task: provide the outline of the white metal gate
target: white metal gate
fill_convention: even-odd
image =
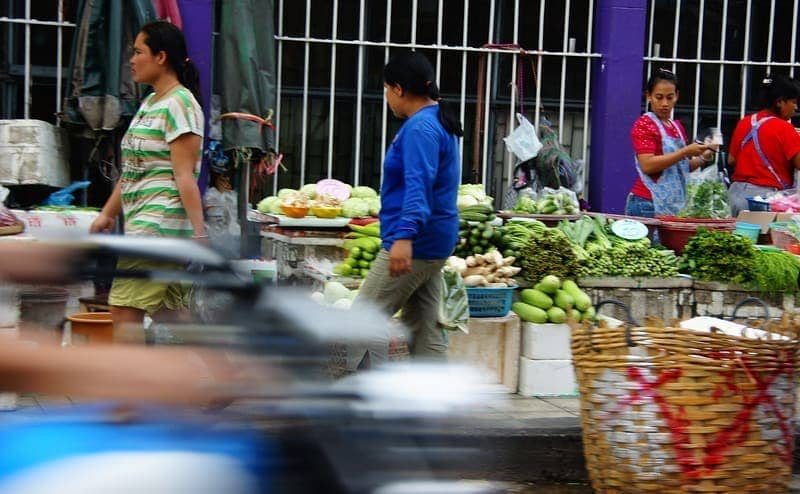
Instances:
[[[695,136],[701,125],[715,126],[723,129],[728,141],[736,123],[747,111],[761,79],[768,73],[794,76],[800,65],[798,58],[798,10],[800,0],[650,0],[646,57],[648,78],[654,67],[670,67],[678,75],[682,87],[679,104],[683,114],[691,113],[691,125],[686,126]]]
[[[517,125],[514,118],[519,102],[534,110],[527,116],[538,125],[544,110],[550,111],[563,143],[566,120],[582,122],[583,132],[576,146],[570,146],[573,157],[587,159],[591,60],[601,55],[592,52],[594,0],[487,1],[455,0],[370,1],[362,0],[305,0],[304,4],[278,0],[277,19],[278,79],[277,144],[292,166],[300,167],[291,177],[278,177],[273,186],[297,186],[325,175],[359,184],[379,178],[382,158],[396,123],[389,119],[379,72],[393,48],[422,50],[436,66],[437,79],[444,97],[458,102],[461,120],[465,125],[465,136],[460,145],[465,163],[471,153],[465,141],[471,140],[470,123],[486,129],[480,138],[479,177],[487,181],[494,177],[499,181],[511,174],[512,157],[507,153],[493,157],[498,128],[508,131]],[[353,125],[352,154],[337,152],[337,137],[349,127]],[[485,57],[485,82],[481,96],[477,94],[476,73],[481,57]],[[520,72],[519,64],[532,60],[533,71]],[[353,112],[352,118],[336,120],[337,111]],[[337,166],[337,156],[347,155],[347,166]],[[377,122],[381,131],[370,132],[367,123]],[[469,121],[472,114],[483,114],[481,122]],[[475,112],[478,101],[485,107],[480,113]],[[319,112],[320,101],[324,102],[325,113]],[[493,170],[493,162],[506,165]],[[321,168],[315,159],[325,160]],[[374,172],[365,174],[365,166]]]
[[[63,55],[65,28],[71,30],[75,28],[75,24],[64,19],[64,0],[45,2],[51,4],[46,16],[54,20],[44,20],[32,18],[32,0],[24,0],[24,12],[15,12],[10,16],[0,16],[0,24],[5,24],[9,26],[22,26],[24,32],[23,37],[23,54],[24,60],[22,64],[12,64],[22,66],[23,74],[22,86],[23,90],[22,117],[26,119],[30,118],[32,101],[31,90],[33,85],[34,67],[31,58],[32,53],[31,38],[32,29],[56,28],[56,50],[55,85],[53,97],[55,98],[55,115],[61,112],[63,83],[62,76],[62,68],[64,64]],[[13,35],[12,29],[7,29],[8,34],[4,41],[8,50],[9,59],[13,57],[12,52],[18,41],[17,37]],[[37,8],[41,9],[44,2],[37,2]],[[12,10],[13,6],[10,1],[6,7]]]

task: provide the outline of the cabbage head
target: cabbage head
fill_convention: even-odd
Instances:
[[[351,218],[364,217],[369,216],[369,204],[365,199],[355,198],[349,198],[342,205],[342,216]]]
[[[375,197],[373,198],[369,198],[365,199],[368,205],[369,209],[369,216],[378,216],[380,211],[381,205],[379,197]]]
[[[281,199],[285,199],[297,192],[295,189],[284,188],[279,190],[277,196]]]
[[[274,196],[268,196],[260,201],[257,206],[257,210],[262,213],[267,214],[276,214],[281,213],[281,198]]]
[[[315,199],[316,197],[316,184],[306,184],[301,187],[300,192],[310,199]]]
[[[376,191],[370,187],[366,186],[357,186],[352,188],[351,193],[351,197],[358,198],[374,198],[378,196]]]

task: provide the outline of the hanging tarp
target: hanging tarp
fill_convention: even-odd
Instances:
[[[217,59],[220,72],[220,84],[221,104],[223,117],[223,149],[247,148],[258,149],[264,152],[274,148],[274,133],[270,122],[276,99],[276,73],[273,19],[274,2],[270,0],[226,0],[222,5],[220,37],[221,41],[221,51]]]
[[[129,60],[133,43],[142,24],[156,19],[155,10],[150,0],[81,0],[78,10],[78,25],[73,43],[70,64],[69,88],[65,102],[63,120],[67,125],[87,127],[92,130],[111,130],[127,123],[127,119],[135,113],[141,98],[140,89],[131,78]]]

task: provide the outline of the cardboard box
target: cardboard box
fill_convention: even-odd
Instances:
[[[755,224],[761,226],[761,233],[764,234],[768,233],[769,229],[769,224],[776,221],[776,213],[765,211],[749,211],[745,210],[740,212],[736,219],[741,222]]]
[[[522,356],[534,360],[566,360],[572,358],[570,342],[571,338],[571,328],[566,324],[538,324],[527,322],[522,323]]]
[[[519,394],[525,396],[572,396],[577,394],[577,385],[572,360],[557,359],[547,360],[534,360],[524,357],[520,358]]]

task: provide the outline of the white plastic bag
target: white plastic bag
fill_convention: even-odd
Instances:
[[[516,114],[519,124],[519,126],[511,132],[508,136],[503,139],[509,150],[521,161],[526,161],[536,157],[542,146],[534,126],[527,119],[524,115],[518,113]]]

